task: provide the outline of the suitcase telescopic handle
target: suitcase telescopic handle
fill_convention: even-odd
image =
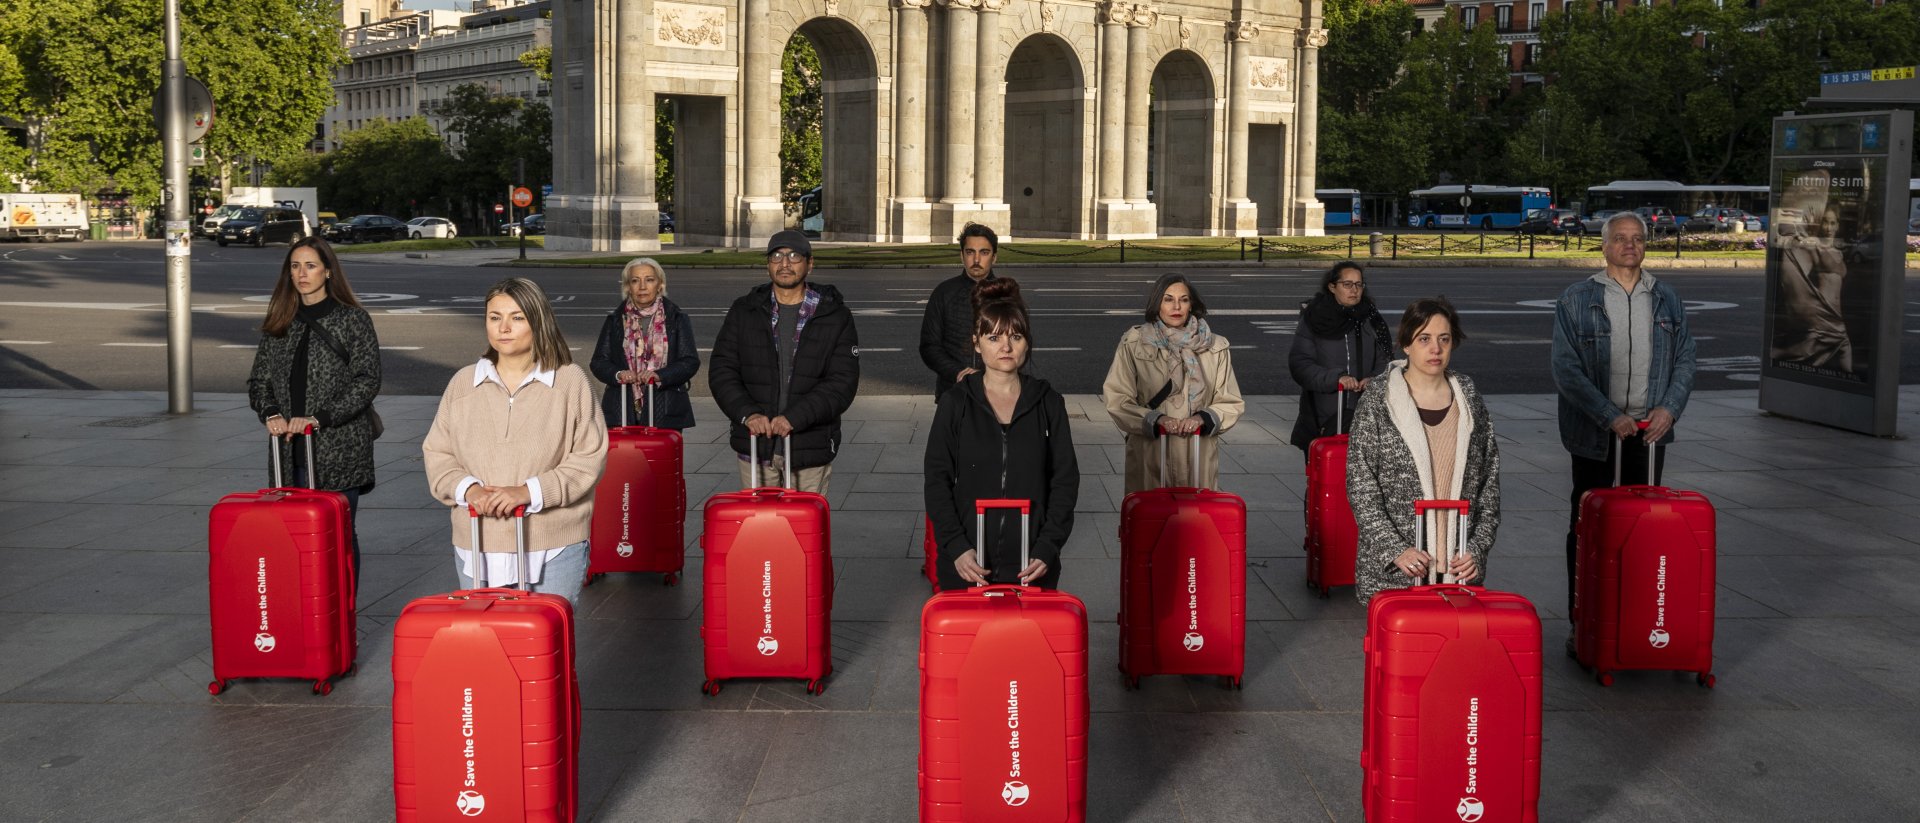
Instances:
[[[529,560],[527,545],[527,505],[517,505],[511,515],[515,521],[518,588],[524,592],[531,591]],[[476,588],[487,588],[486,575],[487,565],[481,545],[481,516],[473,505],[467,505],[471,527],[473,580]]]
[[[1466,500],[1419,500],[1414,502],[1415,518],[1415,549],[1424,552],[1426,544],[1425,537],[1427,515],[1432,512],[1452,511],[1456,514],[1452,519],[1454,535],[1448,544],[1448,553],[1444,559],[1437,558],[1433,564],[1429,565],[1426,582],[1430,584],[1457,582],[1450,570],[1454,553],[1461,548],[1461,540],[1464,536],[1462,521],[1470,509],[1470,502]],[[1448,568],[1443,578],[1441,571],[1443,565]]]
[[[990,499],[982,498],[975,501],[976,517],[976,563],[983,568],[987,568],[985,557],[985,522],[986,512],[993,509],[1006,509],[1019,508],[1021,515],[1020,538],[1021,549],[1020,556],[1020,570],[1024,571],[1030,563],[1030,536],[1029,532],[1031,501],[1026,499]]]
[[[757,445],[759,437],[749,434],[750,455],[750,485],[755,488],[761,488],[760,465],[757,456]],[[784,488],[794,488],[792,460],[792,434],[783,437],[785,459],[783,462]]]
[[[632,401],[630,384],[621,383],[621,427],[628,427],[628,413]],[[647,381],[647,401],[648,421],[646,425],[650,428],[655,427],[654,381]]]
[[[1169,448],[1167,443],[1171,436],[1163,434],[1156,438],[1159,442],[1160,453],[1159,470],[1159,486],[1164,488],[1169,486],[1168,471]],[[1200,435],[1196,434],[1188,437],[1190,441],[1190,472],[1189,479],[1194,487],[1198,487],[1200,459]]]
[[[1656,440],[1648,444],[1647,471],[1648,485],[1658,485],[1657,466],[1657,454],[1658,444]],[[1613,485],[1618,488],[1622,483],[1625,438],[1616,444],[1613,464],[1614,472]],[[1644,431],[1650,427],[1650,421],[1636,421],[1636,427],[1638,431]]]
[[[309,489],[317,489],[317,468],[315,464],[314,429],[310,423],[300,433],[304,439],[307,460],[306,464],[308,472]],[[282,464],[278,442],[279,438],[269,434],[272,488],[284,488]]]
[[[1347,391],[1336,383],[1336,402],[1335,435],[1337,436],[1344,433],[1344,396]]]

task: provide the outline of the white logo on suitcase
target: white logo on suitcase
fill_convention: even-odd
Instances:
[[[1670,636],[1668,632],[1663,629],[1656,628],[1651,630],[1649,637],[1649,642],[1652,648],[1658,649],[1662,649],[1668,646],[1670,642]]]
[[[779,646],[779,642],[776,638],[769,636],[761,636],[757,642],[757,649],[759,653],[765,656],[771,656],[777,654]]]
[[[1204,639],[1202,635],[1196,632],[1188,632],[1183,639],[1183,646],[1187,652],[1196,652],[1201,650],[1204,645]]]
[[[1004,784],[1001,794],[1002,799],[1007,805],[1017,807],[1025,804],[1030,798],[1030,791],[1028,786],[1022,782],[1016,781],[1009,781]]]
[[[486,803],[483,795],[475,791],[465,790],[460,792],[456,800],[456,807],[463,816],[478,816],[484,812]]]
[[[634,546],[629,542],[623,540],[617,544],[615,551],[617,555],[623,558],[631,557],[634,552]]]
[[[1473,797],[1462,797],[1456,809],[1457,816],[1465,823],[1474,823],[1482,819],[1485,812],[1484,805],[1481,801]]]
[[[254,640],[254,646],[259,652],[266,653],[272,652],[275,648],[277,644],[275,637],[268,633],[262,632],[257,634]]]

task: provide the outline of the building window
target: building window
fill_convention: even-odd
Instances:
[[[1512,32],[1512,15],[1513,7],[1509,4],[1502,4],[1495,7],[1496,15],[1496,30],[1501,33]]]
[[[1470,31],[1477,25],[1478,7],[1462,7],[1460,20],[1463,29]]]
[[[1536,2],[1531,4],[1529,8],[1528,23],[1527,27],[1529,31],[1538,31],[1540,27],[1540,22],[1546,13],[1546,3]]]
[[[360,18],[360,25],[364,26],[368,25],[372,22],[371,17],[371,12],[368,10],[361,10],[359,14]]]
[[[1532,43],[1527,45],[1527,49],[1525,57],[1525,64],[1530,67],[1537,63],[1541,54],[1541,45],[1538,43]]]

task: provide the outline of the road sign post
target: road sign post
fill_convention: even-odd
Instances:
[[[190,198],[187,145],[199,135],[191,135],[187,118],[189,80],[181,53],[179,0],[165,0],[163,17],[165,53],[159,104],[163,145],[163,175],[165,195],[164,221],[168,347],[168,411],[173,414],[187,414],[193,412],[191,345],[192,339]],[[210,100],[206,116],[200,119],[203,127],[211,122]]]

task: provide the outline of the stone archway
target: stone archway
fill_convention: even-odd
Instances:
[[[1010,208],[1010,235],[1021,237],[1077,237],[1085,232],[1084,154],[1082,149],[1085,97],[1080,60],[1068,43],[1055,34],[1035,34],[1022,41],[1009,57],[1005,74],[1004,197]]]
[[[1150,187],[1157,212],[1159,235],[1211,235],[1215,216],[1214,134],[1215,86],[1211,71],[1199,55],[1184,49],[1169,52],[1156,66],[1151,79],[1152,101],[1150,120]]]
[[[879,143],[879,78],[875,54],[865,34],[851,22],[838,17],[816,17],[800,25],[793,34],[811,40],[820,59],[823,73],[821,237],[830,240],[867,241],[883,239]]]

